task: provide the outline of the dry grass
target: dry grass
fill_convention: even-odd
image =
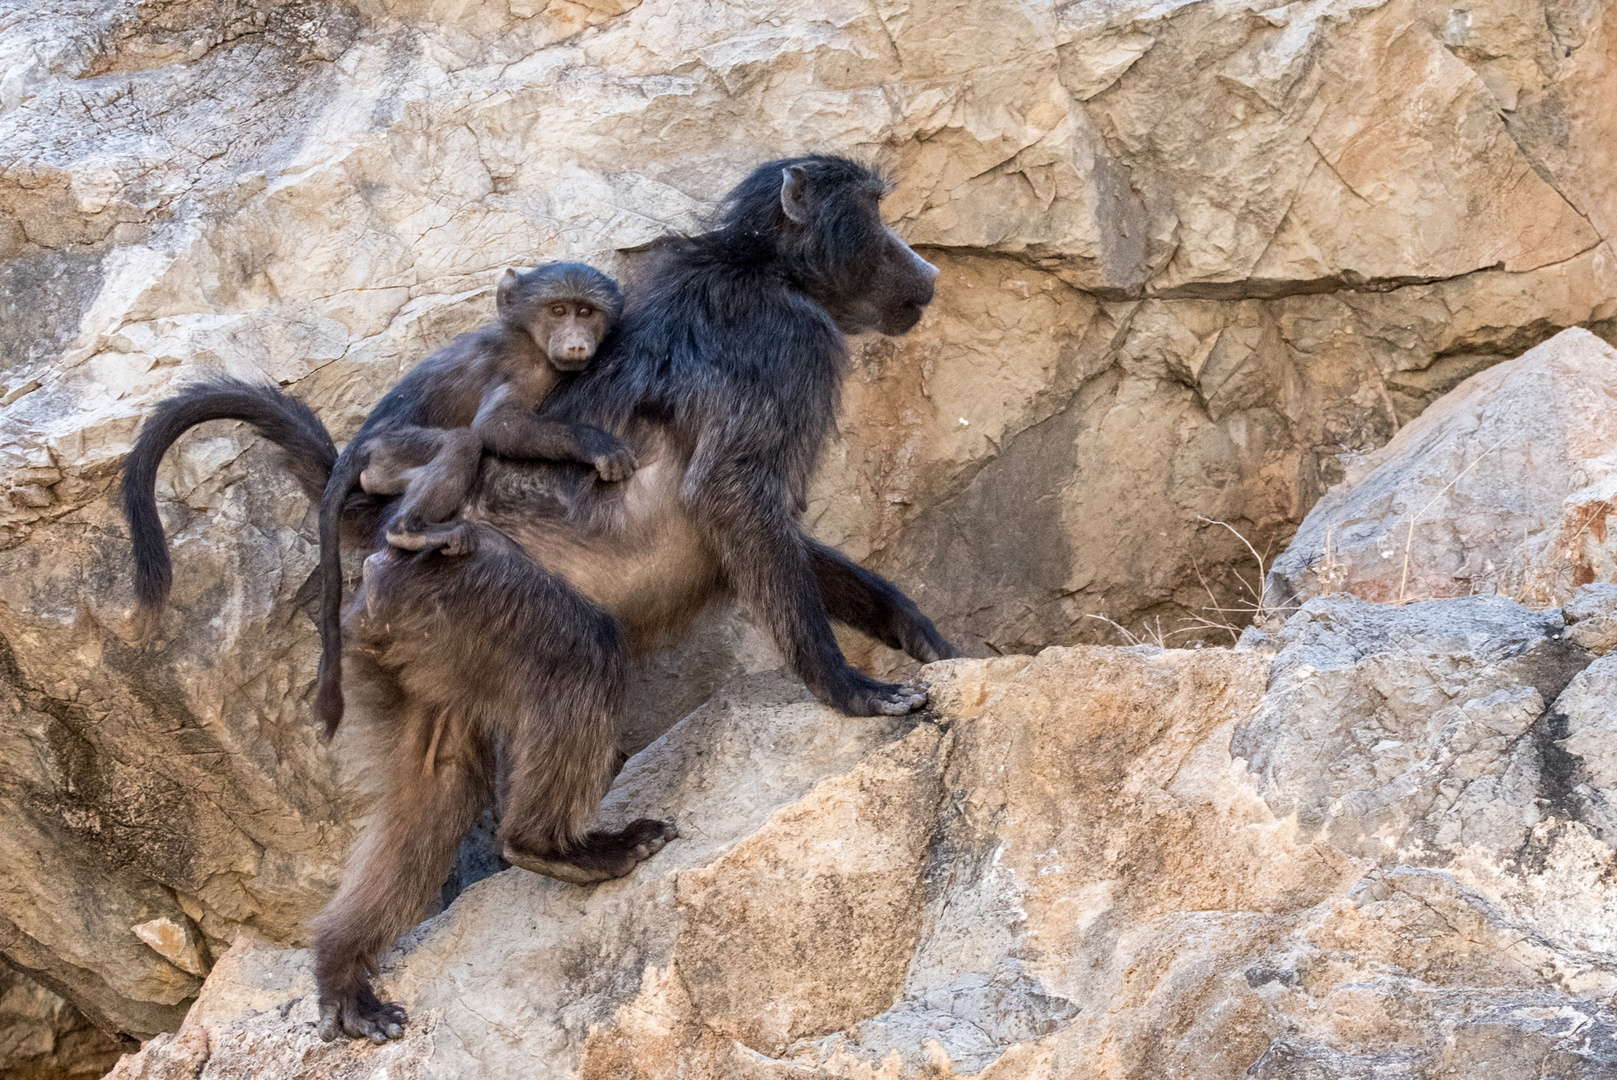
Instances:
[[[1197,521],[1226,529],[1241,542],[1255,561],[1257,572],[1255,582],[1235,567],[1230,570],[1251,602],[1238,601],[1232,606],[1223,605],[1207,578],[1199,561],[1193,561],[1194,570],[1210,602],[1200,612],[1182,621],[1182,626],[1164,631],[1159,617],[1152,622],[1142,622],[1139,634],[1104,615],[1087,614],[1083,617],[1107,623],[1117,631],[1128,645],[1151,645],[1166,649],[1174,638],[1185,635],[1209,633],[1228,634],[1232,645],[1237,642],[1245,626],[1252,622],[1263,626],[1289,613],[1291,607],[1273,604],[1266,585],[1270,567],[1267,552],[1260,554],[1250,540],[1229,523],[1198,515]]]
[[[1202,571],[1199,561],[1194,564],[1198,578],[1211,603],[1202,609],[1203,614],[1191,616],[1187,625],[1175,633],[1190,633],[1211,631],[1230,635],[1232,645],[1238,641],[1245,625],[1255,624],[1262,628],[1290,612],[1290,606],[1273,604],[1268,589],[1270,563],[1267,552],[1260,554],[1248,538],[1229,523],[1198,515],[1197,521],[1226,529],[1242,543],[1254,560],[1257,570],[1255,582],[1232,566],[1231,571],[1251,601],[1223,606]],[[1235,618],[1245,618],[1239,624]]]
[[[1107,623],[1119,632],[1129,646],[1142,645],[1150,645],[1164,649],[1168,648],[1167,639],[1172,633],[1165,634],[1161,626],[1160,617],[1155,620],[1155,624],[1142,620],[1140,634],[1136,634],[1121,624],[1105,616],[1093,614],[1087,614],[1083,617]]]

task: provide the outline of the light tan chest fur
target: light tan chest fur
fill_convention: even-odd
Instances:
[[[475,507],[470,514],[501,529],[522,547],[528,555],[620,621],[636,653],[655,649],[676,634],[724,588],[715,556],[678,498],[687,461],[661,441],[653,440],[637,449],[641,465],[629,480],[613,485],[594,480],[568,516],[487,515]]]

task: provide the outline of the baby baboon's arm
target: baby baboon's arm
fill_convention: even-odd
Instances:
[[[627,480],[638,464],[631,450],[610,434],[588,425],[563,423],[539,418],[533,407],[510,383],[505,383],[486,393],[472,426],[487,450],[504,457],[526,459],[570,460],[592,465],[605,481]]]

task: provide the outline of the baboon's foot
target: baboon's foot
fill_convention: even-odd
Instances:
[[[528,853],[508,839],[504,845],[503,856],[509,862],[524,869],[575,884],[590,884],[626,875],[640,862],[654,854],[679,835],[673,820],[637,819],[619,832],[598,831],[587,834],[582,841],[562,851],[553,850],[540,853]]]
[[[404,474],[402,470],[394,469],[391,473],[372,464],[363,469],[359,476],[360,487],[368,495],[400,495],[406,490],[409,477]]]
[[[407,1019],[406,1010],[396,1003],[379,1001],[367,980],[357,979],[340,991],[320,990],[320,1013],[317,1030],[321,1040],[332,1041],[341,1033],[353,1038],[363,1038],[378,1044],[402,1037]]]
[[[466,521],[456,521],[441,525],[423,526],[415,529],[401,524],[386,532],[386,540],[391,546],[409,551],[423,551],[436,550],[446,556],[455,557],[469,555],[475,552],[477,545],[475,530]]]
[[[927,701],[930,684],[917,678],[903,684],[886,683],[855,671],[845,685],[829,696],[829,703],[850,716],[903,715],[924,707]]]
[[[594,457],[593,463],[601,480],[609,482],[619,482],[629,478],[638,466],[634,454],[625,447],[620,446],[614,452]]]

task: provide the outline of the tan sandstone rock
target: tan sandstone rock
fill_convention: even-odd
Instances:
[[[848,720],[808,701],[775,675],[735,685],[631,761],[608,800],[606,815],[673,814],[682,836],[626,879],[585,890],[512,870],[478,883],[387,957],[381,986],[414,1010],[406,1038],[388,1046],[319,1043],[307,953],[244,937],[220,960],[180,1033],[158,1037],[113,1076],[231,1078],[442,1077],[1099,1078],[1602,1077],[1617,1069],[1617,863],[1607,830],[1616,777],[1604,749],[1617,686],[1607,662],[1564,640],[1561,618],[1488,597],[1391,607],[1335,597],[1313,601],[1261,650],[1049,649],[1037,656],[934,665],[938,708],[914,720]]]
[[[1617,536],[1608,536],[1607,518],[1617,506],[1617,351],[1585,330],[1570,329],[1516,359],[1472,376],[1406,427],[1387,445],[1352,464],[1347,479],[1318,502],[1272,570],[1272,602],[1282,605],[1333,592],[1347,592],[1379,602],[1498,592],[1538,607],[1563,602],[1581,585],[1617,580]]]
[[[572,256],[627,274],[637,249],[666,230],[693,228],[748,166],[770,155],[830,149],[885,161],[897,183],[888,205],[895,226],[943,268],[938,302],[908,339],[858,343],[841,422],[808,511],[815,533],[896,579],[973,652],[1017,652],[1111,635],[1091,614],[1176,628],[1208,604],[1240,608],[1246,548],[1200,516],[1234,523],[1260,547],[1286,536],[1340,471],[1338,454],[1376,448],[1446,388],[1575,324],[1611,334],[1617,206],[1617,30],[1605,5],[1564,0],[1297,0],[1050,2],[1043,0],[831,0],[824,2],[305,0],[45,0],[0,11],[0,866],[0,950],[116,1029],[144,1035],[176,1027],[207,966],[243,931],[292,943],[336,881],[356,809],[306,719],[313,664],[310,509],[261,445],[226,427],[197,432],[166,464],[159,489],[176,559],[175,608],[155,649],[130,644],[127,540],[112,498],[119,463],[150,404],[202,370],[268,377],[305,396],[341,437],[406,367],[486,315],[501,267]],[[641,746],[735,673],[774,666],[752,632],[722,620],[648,676],[626,739]],[[165,956],[132,930],[157,921],[187,930],[199,949]],[[858,658],[882,669],[895,658],[867,642],[848,642]]]
[[[116,1063],[123,1052],[134,1048],[132,1042],[126,1045],[95,1028],[84,1015],[60,997],[12,969],[0,968],[0,1080],[86,1080],[102,1076]]]

